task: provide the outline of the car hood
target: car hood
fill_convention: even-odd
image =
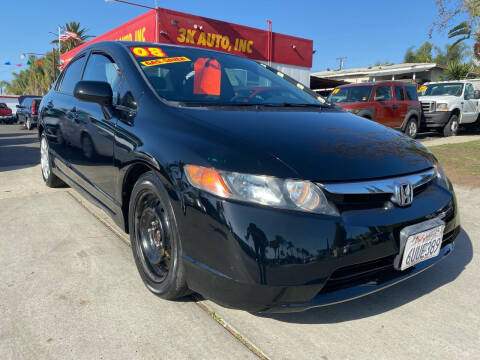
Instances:
[[[419,101],[426,101],[443,102],[450,103],[455,102],[459,102],[461,99],[461,97],[449,95],[440,96],[421,96],[419,97]]]
[[[253,148],[273,156],[294,170],[298,178],[319,182],[360,180],[396,176],[420,171],[432,167],[435,160],[434,156],[419,143],[398,132],[371,121],[353,115],[346,112],[333,109],[309,110],[272,110],[268,109],[252,110],[212,110],[188,108],[180,110],[191,119],[195,120],[199,127],[206,126],[212,131],[218,131],[218,136],[225,140],[225,136],[232,138],[232,144],[242,143],[249,147],[249,155]],[[233,149],[238,152],[242,152],[243,148]],[[252,163],[257,159],[251,159]]]

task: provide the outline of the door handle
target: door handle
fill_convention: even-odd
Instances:
[[[393,110],[394,109],[398,109],[400,107],[397,105],[392,105]]]

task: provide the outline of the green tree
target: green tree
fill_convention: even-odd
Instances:
[[[79,22],[72,21],[65,24],[64,29],[73,32],[78,35],[78,39],[72,38],[67,39],[69,40],[62,41],[60,42],[61,46],[60,47],[60,51],[62,54],[69,51],[85,42],[88,39],[94,37],[93,35],[87,35],[88,29],[81,28]],[[59,41],[57,38],[50,43],[58,45]]]
[[[432,61],[439,64],[446,65],[452,61],[461,62],[465,62],[471,55],[469,48],[466,44],[462,43],[455,43],[450,45],[446,45],[444,50],[439,47],[435,46],[436,57]]]
[[[472,65],[470,64],[463,64],[457,61],[450,61],[447,66],[446,73],[448,80],[461,80],[465,79],[472,70]]]
[[[473,54],[476,59],[480,60],[480,0],[458,0],[454,1],[450,0],[436,0],[438,12],[437,17],[430,31],[430,37],[435,29],[443,31],[449,28],[448,37],[451,38],[456,38],[454,45],[465,41],[466,40],[473,40]],[[466,15],[467,19],[452,27],[452,22],[457,21],[458,18],[464,18]]]
[[[407,63],[427,63],[432,62],[433,56],[432,57],[433,44],[427,41],[416,50],[414,46],[408,48],[404,57],[404,61]]]
[[[7,81],[3,80],[1,80],[0,83],[0,94],[4,95],[4,89],[10,84]]]
[[[55,65],[58,66],[58,54],[55,50],[47,53],[45,57],[37,58],[33,55],[28,57],[28,67],[18,73],[14,72],[13,75],[13,79],[6,87],[6,92],[18,95],[43,95],[47,93],[50,88],[53,81],[55,80],[54,75],[58,75],[58,69],[54,67],[53,57],[55,56]]]

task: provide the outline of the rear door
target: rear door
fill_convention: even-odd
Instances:
[[[477,104],[478,100],[474,99],[474,89],[471,83],[466,83],[464,91],[463,112],[462,123],[471,123],[477,120],[478,115],[477,108]]]
[[[373,99],[374,99],[375,115],[375,121],[387,126],[391,126],[395,123],[394,118],[394,111],[393,106],[394,104],[391,84],[381,84],[376,87]]]
[[[64,71],[60,80],[55,89],[45,102],[45,108],[43,116],[45,127],[45,133],[48,138],[50,147],[54,152],[55,157],[61,160],[55,159],[55,164],[65,173],[72,177],[70,165],[71,161],[76,155],[79,146],[77,106],[79,101],[73,96],[74,87],[81,78],[86,59],[84,54],[78,58],[73,60]]]
[[[405,97],[406,97],[404,90],[404,86],[401,84],[394,84],[394,92],[395,98],[393,106],[393,112],[394,116],[393,121],[393,125],[396,129],[401,127],[406,116],[408,111],[408,105]]]

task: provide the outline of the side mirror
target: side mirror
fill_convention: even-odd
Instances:
[[[378,95],[380,96],[375,96],[374,100],[377,101],[385,101],[385,96],[383,95]]]
[[[22,106],[18,104],[17,103],[16,108],[21,109],[22,107]]]
[[[77,99],[88,102],[92,102],[97,103],[102,106],[108,106],[112,105],[113,96],[113,92],[111,87],[109,83],[105,82],[95,81],[79,81],[76,85],[74,89],[74,95]]]
[[[480,99],[480,90],[475,90],[474,93],[474,99]]]

